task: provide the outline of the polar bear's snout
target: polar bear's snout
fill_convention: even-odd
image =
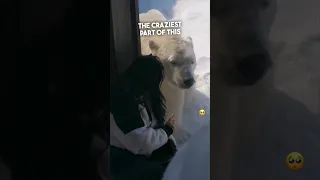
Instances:
[[[175,78],[177,78],[177,83],[180,88],[184,89],[188,89],[194,85],[195,83],[194,71],[192,67],[191,69],[191,65],[186,65],[186,66],[174,69],[176,70],[174,71],[180,72],[176,74],[179,75]]]
[[[187,78],[189,79],[185,79],[183,82],[186,88],[189,88],[194,85],[195,81],[195,79],[193,78]]]
[[[182,76],[182,83],[184,88],[187,89],[193,86],[195,83],[194,73],[190,70],[189,71],[185,71],[182,75],[181,78]]]

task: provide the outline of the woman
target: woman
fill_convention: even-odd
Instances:
[[[160,87],[163,80],[164,69],[161,63],[157,57],[150,55],[140,57],[132,64],[119,80],[117,85],[111,91],[111,107],[110,130],[110,142],[111,146],[110,153],[110,160],[111,174],[115,180],[160,180],[162,177],[167,165],[176,152],[176,146],[172,135],[174,128],[174,121],[172,117],[167,121],[164,120],[166,111],[165,104],[165,100],[160,90]]]

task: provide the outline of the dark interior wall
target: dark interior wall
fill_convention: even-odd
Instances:
[[[86,147],[81,147],[87,139],[80,139],[78,129],[73,127],[79,125],[78,110],[90,112],[97,102],[105,97],[100,92],[106,92],[104,74],[108,65],[103,64],[110,58],[112,65],[110,69],[111,79],[115,79],[117,75],[127,68],[139,53],[140,48],[136,23],[137,17],[135,10],[137,5],[135,1],[121,0],[111,0],[113,24],[109,27],[115,32],[110,34],[110,44],[111,56],[107,57],[107,47],[101,47],[107,40],[101,32],[108,32],[102,27],[107,25],[100,22],[106,22],[106,15],[99,12],[106,12],[104,7],[88,3],[77,2],[70,0],[60,0],[44,2],[37,0],[15,3],[16,2],[2,1],[0,6],[2,15],[0,20],[4,20],[5,28],[5,33],[1,34],[4,60],[1,64],[1,101],[3,105],[1,110],[2,118],[7,120],[0,122],[0,153],[7,165],[28,173],[28,175],[35,173],[39,175],[54,175],[67,177],[72,174],[74,178],[82,172],[83,165],[82,158],[87,152]],[[39,163],[35,166],[24,164],[27,168],[15,166],[15,160],[27,163]],[[77,168],[71,165],[71,159],[76,159]],[[99,91],[92,88],[86,90],[87,86],[95,86]],[[89,83],[93,79],[98,79],[99,83]],[[1,163],[0,171],[4,170]],[[24,147],[23,152],[21,154],[21,147]],[[58,164],[64,161],[68,163]],[[70,166],[74,167],[71,172]],[[103,7],[105,11],[100,11]],[[75,90],[80,88],[80,92]],[[48,158],[47,155],[53,153]]]
[[[114,33],[113,28],[112,13],[112,9],[110,9],[110,40],[109,44],[110,42],[110,56],[109,60],[110,68],[110,83],[113,84],[116,80],[117,75],[118,77],[117,66],[116,55],[114,43]]]
[[[10,180],[11,178],[10,173],[11,173],[8,167],[7,167],[3,161],[2,157],[0,157],[0,180]]]
[[[36,84],[40,86],[45,78],[32,79],[26,80],[28,77],[32,77],[31,72],[35,74],[42,72],[34,69],[42,69],[41,65],[48,62],[48,58],[42,59],[38,65],[36,58],[29,58],[37,56],[33,53],[44,51],[38,47],[49,45],[41,42],[41,45],[34,45],[43,40],[47,39],[52,30],[57,31],[63,26],[63,20],[67,13],[67,11],[71,4],[71,0],[65,0],[43,1],[39,0],[25,1],[15,1],[5,0],[0,2],[0,6],[1,38],[1,56],[0,75],[1,89],[0,87],[1,108],[0,112],[2,120],[0,124],[0,157],[0,173],[0,180],[11,180],[11,172],[8,167],[12,159],[18,159],[20,155],[16,155],[17,151],[21,151],[16,147],[24,147],[22,140],[28,139],[24,137],[30,137],[29,133],[34,131],[24,126],[28,123],[20,124],[22,128],[18,128],[20,121],[16,119],[17,114],[24,114],[23,122],[29,122],[28,115],[19,109],[15,104],[21,104],[27,112],[28,106],[34,107],[32,102],[20,102],[26,100],[21,96],[30,93],[31,98],[37,90],[32,93],[31,88],[38,89],[40,88],[32,86]],[[55,67],[59,66],[59,61],[56,61],[55,57],[51,57],[52,62],[58,62]],[[42,77],[47,77],[48,74],[38,74]],[[25,153],[32,148],[23,148]],[[55,69],[51,72],[60,70]],[[38,80],[43,81],[37,83]],[[36,97],[33,101],[37,101]],[[17,128],[13,129],[15,125]],[[45,68],[51,68],[49,66]],[[43,120],[47,118],[43,117]]]
[[[0,127],[0,155],[5,163],[15,174],[15,178],[34,179],[29,177],[43,177],[40,179],[91,179],[87,165],[89,161],[90,136],[92,129],[84,123],[92,122],[90,118],[99,103],[104,104],[107,100],[106,95],[108,83],[107,76],[108,71],[107,37],[108,25],[105,6],[103,12],[100,4],[69,0],[53,0],[47,1],[34,0],[30,1],[0,1],[0,20],[5,29],[1,33],[1,44],[3,48],[1,52],[0,79],[1,86],[0,91],[1,107],[0,112],[1,116]],[[0,171],[4,168],[1,163]]]

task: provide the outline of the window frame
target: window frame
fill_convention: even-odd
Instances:
[[[112,49],[109,50],[114,51],[114,56],[111,60],[110,64],[110,68],[114,68],[114,74],[118,75],[125,71],[128,66],[141,54],[141,50],[139,32],[138,24],[139,18],[138,0],[111,0],[111,26],[110,31],[112,31],[110,35],[111,40],[110,45]]]

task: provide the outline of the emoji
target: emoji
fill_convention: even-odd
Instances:
[[[206,112],[204,111],[206,110],[201,109],[199,112],[200,116],[204,116]]]
[[[286,163],[288,168],[293,171],[298,171],[303,167],[304,163],[304,157],[298,152],[291,152],[286,158]]]

